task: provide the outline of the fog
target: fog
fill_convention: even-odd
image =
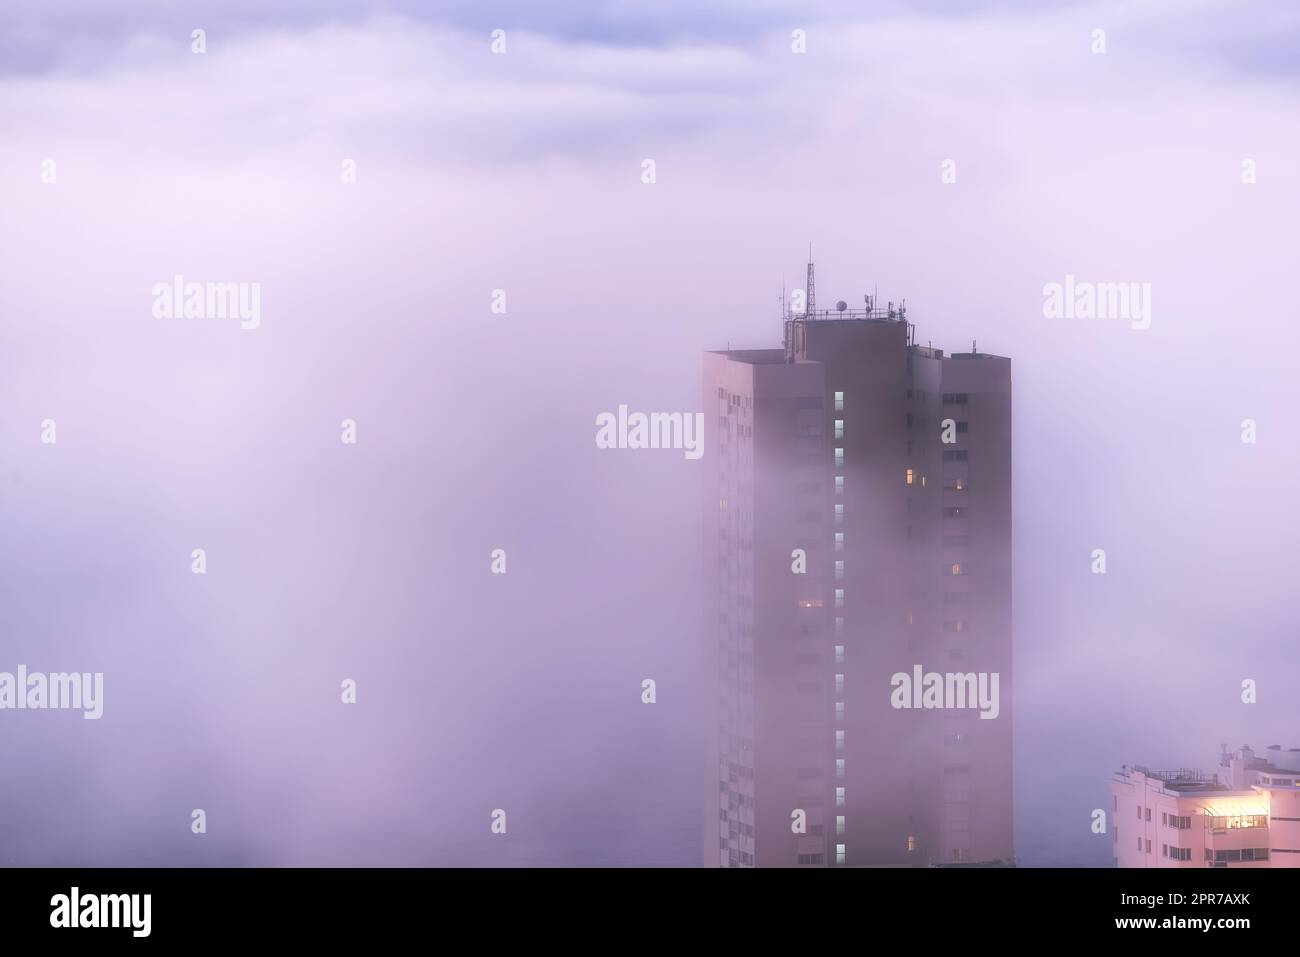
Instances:
[[[208,53],[191,54],[189,24],[143,16],[115,25],[106,44],[26,23],[5,42],[0,101],[0,670],[105,672],[104,718],[54,711],[0,712],[0,864],[699,864],[705,772],[701,727],[701,486],[709,455],[597,449],[594,418],[603,411],[697,411],[703,350],[778,346],[781,284],[797,285],[812,241],[821,299],[906,298],[919,342],[1012,356],[1014,391],[1016,838],[1021,863],[1109,865],[1111,837],[1090,834],[1090,810],[1110,807],[1107,778],[1121,763],[1212,766],[1220,743],[1300,746],[1290,538],[1297,526],[1291,372],[1298,341],[1293,276],[1297,79],[1271,52],[1298,27],[1295,12],[1263,5],[1247,20],[1188,3],[1068,5],[1049,12],[901,5],[861,23],[836,6],[704,26],[674,7],[681,26],[638,44],[636,23],[561,25],[439,17],[204,18]],[[1044,319],[1042,286],[1066,278],[1152,283],[1151,328],[1120,320]],[[260,282],[262,322],[153,318],[151,286],[180,274],[195,282]],[[489,30],[507,29],[508,53],[491,54]],[[1107,53],[1089,53],[1089,32],[1106,28]],[[808,54],[789,52],[794,28],[808,30]],[[488,831],[495,808],[508,811],[506,836]],[[207,811],[208,833],[190,834],[193,808]],[[1107,575],[1090,573],[1093,549],[1106,549]],[[657,704],[641,704],[642,679],[657,681]],[[1258,682],[1258,703],[1241,703],[1242,680]],[[356,680],[357,704],[340,702],[342,680]],[[207,574],[191,574],[194,548],[206,550]],[[356,422],[356,445],[340,442],[342,420]],[[507,553],[507,574],[490,573],[496,548]]]

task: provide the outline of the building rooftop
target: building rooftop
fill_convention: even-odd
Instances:
[[[1184,768],[1170,769],[1155,769],[1140,765],[1122,768],[1120,775],[1126,777],[1135,772],[1139,772],[1152,779],[1159,780],[1165,789],[1181,793],[1202,793],[1223,792],[1231,790],[1221,783],[1215,775],[1195,769]]]
[[[725,356],[731,360],[754,365],[767,364],[785,364],[785,353],[783,349],[751,349],[749,350],[711,350],[709,354]]]

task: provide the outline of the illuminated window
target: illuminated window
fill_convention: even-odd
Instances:
[[[840,412],[844,410],[844,392],[840,391],[836,391],[834,394],[834,411]]]
[[[842,617],[836,617],[834,621],[834,630],[837,637],[843,633],[845,625],[845,619]]]
[[[843,664],[845,660],[845,646],[841,645],[835,645],[834,648],[835,664]]]
[[[836,503],[834,509],[835,522],[840,525],[844,520],[845,511],[843,503]]]
[[[835,731],[835,746],[836,750],[843,750],[845,745],[845,732],[842,728]]]
[[[842,560],[835,560],[835,579],[840,580],[844,579],[845,567],[845,562]]]
[[[843,836],[845,832],[846,818],[842,815],[836,816],[836,832],[837,836]]]
[[[841,807],[845,806],[846,794],[846,788],[842,786],[838,786],[836,789],[836,806]]]
[[[926,486],[926,477],[922,475],[921,480],[921,486],[924,487]]]
[[[805,609],[819,608],[823,607],[823,602],[819,599],[803,599],[798,602],[798,607]]]
[[[835,694],[843,694],[844,690],[844,674],[837,673],[834,677]]]
[[[835,535],[835,551],[840,552],[844,551],[845,539],[845,535],[841,532],[837,532]]]
[[[846,864],[846,846],[843,844],[836,844],[836,864]]]
[[[843,495],[845,484],[845,480],[843,476],[835,476],[835,495]]]
[[[1268,826],[1268,816],[1261,814],[1226,814],[1222,811],[1211,810],[1209,823],[1214,830],[1226,830],[1250,828],[1262,828]]]
[[[845,712],[845,707],[844,702],[835,702],[835,718],[837,722],[841,722],[844,720]]]
[[[837,466],[844,466],[844,449],[839,447],[834,448],[835,464]]]
[[[910,468],[906,470],[906,484],[910,486],[914,483],[914,470]]]
[[[841,588],[836,588],[834,594],[835,608],[843,608],[845,601],[845,590]]]
[[[846,762],[844,758],[836,759],[836,774],[837,778],[842,779],[845,777],[846,767]]]
[[[951,574],[955,576],[963,574],[964,572],[962,565],[959,563],[952,563],[951,568]]]
[[[917,848],[917,840],[915,836],[908,836],[907,841],[907,850],[910,852],[914,852]]]

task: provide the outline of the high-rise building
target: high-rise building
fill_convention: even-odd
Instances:
[[[988,864],[1012,861],[1011,596],[1011,360],[975,352],[953,354],[917,345],[904,307],[878,307],[869,296],[863,309],[815,310],[811,264],[806,309],[784,307],[784,348],[706,353],[705,364],[707,614],[717,691],[710,726],[717,736],[706,801],[705,864],[731,866]]]
[[[1284,750],[1273,744],[1260,756],[1247,746],[1233,752],[1223,751],[1217,774],[1188,769],[1156,770],[1143,766],[1123,767],[1110,782],[1114,801],[1112,830],[1117,867],[1300,867],[1300,749]]]

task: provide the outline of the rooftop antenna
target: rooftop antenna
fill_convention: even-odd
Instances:
[[[807,270],[806,309],[806,314],[809,318],[813,317],[815,305],[815,294],[814,265],[812,255],[812,245],[810,241],[809,246],[809,258]]]

